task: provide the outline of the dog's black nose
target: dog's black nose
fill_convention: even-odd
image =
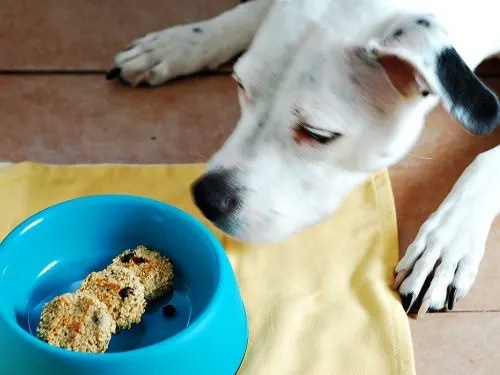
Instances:
[[[233,180],[234,173],[230,170],[211,172],[203,176],[193,183],[191,188],[193,197],[196,204],[208,220],[215,222],[225,218],[235,211],[238,207],[240,202],[237,189]]]

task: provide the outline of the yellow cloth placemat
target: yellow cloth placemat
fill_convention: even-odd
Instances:
[[[262,246],[241,244],[223,235],[202,219],[215,233],[227,251],[237,276],[249,317],[250,341],[246,357],[239,372],[240,375],[411,375],[415,373],[411,339],[408,321],[397,296],[389,287],[398,258],[398,245],[394,203],[388,172],[383,169],[346,198],[340,210],[327,221],[282,243]],[[189,184],[203,171],[203,165],[163,166],[100,165],[92,166],[45,166],[29,162],[0,168],[0,205],[2,212],[0,223],[0,236],[4,236],[26,217],[50,205],[75,197],[107,193],[122,193],[146,196],[170,203],[200,218],[189,194]]]

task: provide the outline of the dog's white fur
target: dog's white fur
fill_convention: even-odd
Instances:
[[[242,87],[239,91],[242,114],[234,132],[210,163],[209,171],[224,168],[237,168],[238,182],[246,191],[237,220],[232,223],[230,233],[246,241],[278,240],[319,221],[334,211],[343,197],[366,179],[376,169],[393,165],[405,156],[421,134],[426,115],[441,101],[449,110],[451,105],[440,91],[432,65],[436,53],[445,46],[453,46],[472,70],[486,57],[500,52],[500,29],[497,12],[491,0],[460,1],[436,0],[254,0],[241,5],[210,20],[153,33],[135,41],[131,49],[119,53],[115,58],[122,77],[133,84],[142,81],[157,85],[173,78],[206,69],[214,69],[243,51],[248,50],[235,65],[235,75]],[[500,164],[500,147],[479,156],[462,175],[445,201],[427,221],[397,267],[399,290],[403,296],[410,296],[409,307],[421,290],[425,280],[439,261],[432,283],[423,300],[421,312],[446,307],[450,284],[456,288],[456,297],[463,297],[473,284],[484,252],[486,238],[493,219],[500,211],[500,175],[494,171]],[[416,95],[403,96],[382,69],[372,69],[368,63],[372,54],[397,56],[411,63],[421,74],[416,90],[435,92],[427,97]],[[317,144],[310,140],[296,142],[296,124],[306,122],[319,135],[343,134],[328,145]],[[419,16],[431,21],[430,27],[421,27],[414,22]],[[399,37],[391,37],[399,28],[405,32]],[[466,115],[459,111],[454,115],[459,120]]]

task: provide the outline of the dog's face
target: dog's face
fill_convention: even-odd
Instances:
[[[362,44],[347,43],[345,38],[334,38],[315,24],[302,23],[292,36],[286,36],[286,26],[267,21],[248,52],[236,64],[234,71],[241,108],[241,117],[234,132],[212,159],[204,176],[193,185],[194,198],[201,211],[222,230],[238,239],[251,242],[263,242],[279,240],[321,220],[334,211],[345,195],[367,179],[374,170],[394,164],[408,152],[419,136],[427,113],[440,100],[455,118],[473,133],[488,133],[497,119],[498,103],[496,98],[469,70],[452,47],[447,44],[445,35],[432,20],[405,16],[384,26],[381,34]],[[461,85],[465,79],[467,87]]]

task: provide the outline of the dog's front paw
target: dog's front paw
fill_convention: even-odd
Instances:
[[[107,78],[112,79],[119,77],[122,81],[133,86],[141,84],[156,86],[176,77],[193,73],[202,68],[206,48],[211,48],[203,44],[203,30],[199,27],[184,25],[149,34],[142,38],[136,40],[126,49],[116,55],[115,60],[116,67],[108,73]]]
[[[473,209],[474,202],[461,201],[452,196],[422,226],[415,240],[409,247],[396,269],[397,274],[394,285],[399,291],[406,312],[418,311],[419,318],[429,311],[452,310],[458,298],[464,297],[469,291],[475,280],[484,251],[489,226],[484,214],[477,209]]]

